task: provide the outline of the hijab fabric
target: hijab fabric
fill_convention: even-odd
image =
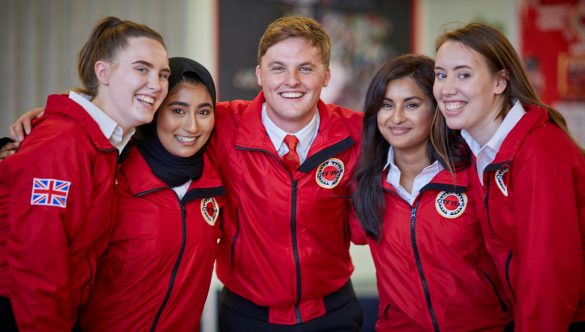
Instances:
[[[178,157],[168,152],[161,143],[158,137],[156,127],[157,120],[155,115],[154,121],[138,128],[137,146],[155,176],[171,187],[176,187],[185,183],[190,180],[196,180],[202,175],[204,163],[203,157],[208,141],[194,156],[188,157]],[[169,92],[182,81],[185,74],[195,76],[204,84],[210,93],[214,106],[216,101],[216,94],[214,82],[210,74],[206,68],[197,62],[187,58],[179,57],[169,58],[171,73],[169,80]]]

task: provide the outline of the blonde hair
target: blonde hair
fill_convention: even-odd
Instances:
[[[306,38],[311,44],[319,49],[321,56],[322,62],[327,68],[330,62],[331,42],[329,36],[319,23],[313,19],[302,16],[286,16],[278,19],[272,22],[267,28],[262,36],[258,48],[257,59],[258,65],[269,48],[283,40],[295,37]]]

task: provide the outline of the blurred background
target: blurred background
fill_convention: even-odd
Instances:
[[[274,0],[0,0],[0,72],[2,79],[0,91],[0,136],[7,136],[9,124],[27,110],[44,105],[47,95],[51,93],[63,93],[79,85],[76,69],[77,55],[93,25],[100,17],[112,15],[146,24],[158,31],[165,37],[169,55],[191,57],[209,68],[218,85],[219,100],[253,98],[259,90],[255,76],[257,44],[266,26],[277,17],[293,14],[309,15],[320,21],[331,36],[333,43],[331,67],[333,79],[323,93],[323,100],[361,111],[364,94],[373,73],[384,60],[404,53],[413,52],[434,56],[434,38],[446,29],[457,27],[471,21],[483,21],[494,25],[507,35],[524,60],[532,81],[544,101],[559,109],[567,118],[570,130],[581,144],[585,146],[585,0]],[[352,247],[352,254],[356,268],[353,281],[365,310],[366,320],[364,331],[373,331],[377,301],[374,267],[367,247]],[[215,319],[218,283],[215,279],[201,331],[216,331]]]

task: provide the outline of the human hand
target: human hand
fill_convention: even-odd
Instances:
[[[4,138],[0,139],[0,161],[1,161],[7,157],[15,153],[19,145],[19,142],[13,142],[8,138]],[[4,145],[3,142],[7,142]]]
[[[38,118],[44,114],[44,108],[35,108],[25,113],[14,122],[9,128],[9,134],[12,139],[18,142],[22,142],[25,136],[30,134],[32,127],[32,121],[37,118]]]

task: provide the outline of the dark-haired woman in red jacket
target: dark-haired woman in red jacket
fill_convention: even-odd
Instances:
[[[443,126],[440,143],[449,144],[451,160],[438,156],[430,141],[432,117],[440,117],[432,93],[434,74],[434,63],[429,57],[414,55],[405,55],[386,62],[374,77],[367,91],[362,136],[362,154],[356,175],[357,181],[353,201],[356,214],[365,232],[375,264],[379,297],[379,314],[376,331],[502,331],[511,319],[510,305],[504,296],[495,266],[486,249],[473,199],[468,193],[472,184],[469,180],[469,152],[459,135]]]

